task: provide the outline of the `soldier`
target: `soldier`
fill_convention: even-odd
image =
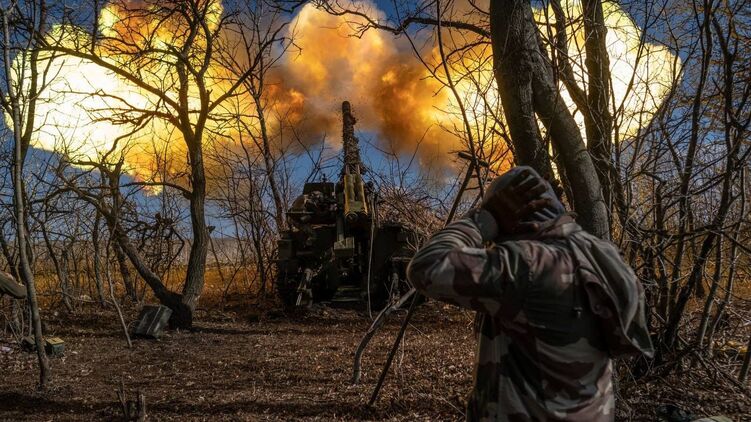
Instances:
[[[26,291],[25,286],[16,282],[14,277],[6,272],[0,271],[0,297],[2,297],[5,293],[16,299],[24,299],[26,296]]]
[[[615,246],[583,231],[556,197],[551,186],[531,168],[518,166],[491,182],[480,206],[434,235],[416,254],[408,269],[408,277],[415,287],[427,296],[477,311],[481,319],[473,389],[467,405],[467,420],[526,421],[612,421],[614,417],[614,396],[612,384],[612,358],[628,354],[652,354],[653,350],[646,326],[643,289],[629,266],[624,262]]]

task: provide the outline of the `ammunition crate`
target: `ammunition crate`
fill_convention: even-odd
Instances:
[[[46,354],[54,357],[63,355],[65,351],[65,343],[61,338],[57,337],[50,337],[45,340],[45,344],[44,346]],[[36,351],[36,345],[35,340],[33,336],[27,336],[22,339],[21,344],[22,349],[28,352],[32,352]]]
[[[147,305],[142,308],[136,325],[132,332],[135,336],[153,339],[157,339],[161,336],[163,329],[166,327],[173,310],[161,305]]]
[[[64,354],[65,350],[65,344],[63,340],[58,337],[51,337],[46,340],[45,345],[45,351],[47,355],[54,356],[60,356]]]

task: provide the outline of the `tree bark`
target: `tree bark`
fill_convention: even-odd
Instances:
[[[131,244],[129,239],[120,225],[116,223],[112,225],[115,227],[114,234],[116,240],[123,251],[128,257],[136,270],[150,287],[158,300],[173,311],[173,318],[178,318],[175,327],[184,327],[179,323],[184,321],[187,317],[189,322],[192,315],[192,310],[183,303],[181,295],[168,290],[159,277],[144,263],[135,247]],[[169,321],[173,325],[173,319]]]
[[[173,326],[181,328],[189,328],[192,324],[192,315],[203,289],[205,278],[206,259],[208,252],[208,246],[209,234],[206,226],[205,215],[206,180],[204,167],[202,146],[199,140],[189,144],[189,154],[191,170],[192,192],[190,199],[190,205],[191,225],[193,233],[193,241],[191,245],[186,277],[182,292],[182,303],[186,306],[179,308],[183,311],[173,315]]]
[[[723,263],[723,256],[722,252],[723,240],[721,236],[717,242],[715,253],[714,271],[710,291],[706,298],[703,308],[702,315],[697,333],[695,342],[699,349],[703,349],[706,332],[712,309],[720,283],[720,279],[722,275]]]
[[[725,293],[722,300],[718,305],[707,335],[708,353],[711,357],[713,353],[714,341],[714,336],[719,324],[723,317],[726,306],[731,302],[735,283],[735,278],[738,261],[738,246],[736,242],[732,242],[729,255],[729,266],[725,288]],[[740,191],[739,197],[740,205],[740,213],[741,219],[736,226],[734,234],[734,238],[739,239],[742,232],[746,227],[742,219],[746,214],[746,207],[747,203],[746,192],[746,174],[748,170],[746,167],[742,167],[740,173],[740,181],[739,179]]]
[[[678,200],[679,210],[679,226],[678,241],[675,251],[675,257],[673,261],[670,291],[671,308],[677,306],[676,302],[678,293],[679,283],[685,253],[687,232],[691,226],[691,199],[690,190],[694,169],[694,162],[699,144],[699,132],[701,128],[704,89],[709,76],[713,45],[713,39],[710,28],[711,7],[707,8],[705,3],[704,18],[700,28],[701,33],[699,37],[702,54],[701,61],[701,67],[695,95],[692,106],[691,121],[691,133],[688,145],[686,149],[686,157],[680,177],[679,196]],[[673,341],[674,333],[667,332],[666,337]],[[675,167],[680,168],[679,162]]]
[[[584,229],[598,237],[609,238],[609,229],[607,213],[597,172],[574,119],[562,98],[554,80],[552,68],[540,47],[538,30],[533,18],[530,0],[492,0],[490,15],[492,43],[494,55],[495,73],[508,123],[517,127],[510,132],[520,164],[538,163],[543,158],[549,163],[548,154],[543,155],[536,124],[531,113],[532,108],[547,130],[556,149],[559,153],[568,181],[571,185],[573,207],[580,217],[579,221]]]
[[[262,154],[264,159],[264,168],[271,192],[275,207],[274,214],[275,221],[279,230],[286,230],[286,222],[284,217],[285,209],[284,201],[276,177],[276,162],[271,149],[271,145],[268,133],[265,110],[261,102],[263,98],[254,89],[253,96],[258,116],[261,135]],[[263,79],[260,80],[260,89],[263,90]]]
[[[49,238],[45,225],[47,222],[46,220],[41,226],[41,231],[51,260],[55,269],[55,271],[59,281],[61,293],[61,299],[66,308],[69,313],[73,313],[74,311],[71,301],[68,286],[67,252],[64,247],[59,260],[54,250],[53,244]]]
[[[751,350],[751,337],[750,335],[746,347],[746,352],[743,361],[742,366],[739,373],[738,381],[741,383],[745,383],[749,370],[750,365],[751,367],[751,353],[748,351]]]
[[[93,259],[92,267],[99,302],[101,307],[104,307],[106,303],[104,296],[101,273],[100,260],[99,239],[101,215],[97,212],[92,230],[92,238],[93,254],[92,261]]]
[[[551,174],[550,161],[538,127],[533,98],[532,77],[533,56],[536,52],[536,29],[526,24],[525,6],[522,2],[511,0],[503,0],[490,2],[491,42],[493,53],[494,73],[503,107],[504,116],[508,125],[514,148],[514,158],[518,164],[532,166],[540,175]]]
[[[138,297],[134,280],[130,270],[127,264],[127,257],[120,246],[118,242],[112,242],[112,248],[115,254],[125,290],[126,296],[134,303],[138,301]],[[109,236],[113,236],[112,230]]]
[[[605,25],[601,0],[584,0],[583,5],[583,19],[585,39],[585,62],[588,78],[587,107],[584,112],[587,146],[589,150],[602,187],[604,199],[608,210],[612,210],[611,185],[610,177],[618,177],[612,164],[612,136],[613,120],[610,111],[610,98],[611,82],[610,65],[606,39],[607,29]]]
[[[120,224],[119,218],[122,205],[122,197],[120,193],[120,178],[122,162],[115,169],[106,175],[112,200],[112,209],[106,210],[100,203],[99,207],[110,229],[111,233],[119,248],[128,258],[135,269],[151,289],[158,300],[173,311],[170,321],[170,326],[178,328],[188,328],[192,323],[192,309],[184,303],[183,296],[167,289],[159,276],[152,271],[142,258],[138,250],[131,242],[126,232]],[[204,253],[203,260],[204,265],[206,256]],[[189,270],[186,278],[191,276]]]

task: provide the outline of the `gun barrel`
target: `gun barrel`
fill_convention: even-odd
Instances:
[[[343,132],[342,136],[343,156],[343,161],[344,165],[342,170],[342,174],[362,174],[364,169],[360,156],[359,146],[359,142],[354,133],[354,126],[357,121],[352,112],[351,104],[347,101],[342,102]]]
[[[361,160],[358,141],[354,133],[354,127],[356,120],[352,112],[351,104],[345,100],[342,104],[343,130],[342,140],[343,148],[343,155],[342,182],[344,197],[344,212],[349,221],[354,221],[361,215],[368,214],[368,205],[365,193],[362,175],[365,170]]]

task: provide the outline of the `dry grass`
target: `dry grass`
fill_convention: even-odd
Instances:
[[[0,420],[110,420],[120,415],[115,392],[121,379],[134,398],[136,388],[145,393],[148,411],[153,420],[454,420],[462,418],[463,399],[471,384],[474,338],[471,332],[471,314],[432,302],[418,312],[377,406],[373,410],[364,406],[375,382],[387,350],[399,325],[395,317],[373,343],[364,360],[363,382],[353,387],[349,382],[353,352],[369,320],[355,311],[323,308],[305,315],[284,315],[276,311],[258,314],[239,307],[233,312],[198,312],[194,331],[168,332],[161,341],[136,340],[134,348],[128,351],[112,310],[101,311],[91,306],[74,315],[63,315],[49,319],[50,333],[63,337],[68,345],[65,357],[53,359],[53,386],[47,393],[35,393],[36,372],[34,356],[9,345],[13,352],[0,354],[0,363],[5,370],[0,398]],[[619,420],[653,420],[656,405],[667,402],[676,403],[698,414],[725,414],[738,418],[751,413],[750,400],[731,390],[722,390],[699,370],[689,370],[670,378],[635,382],[620,382]],[[135,309],[128,309],[128,319],[135,319]]]

